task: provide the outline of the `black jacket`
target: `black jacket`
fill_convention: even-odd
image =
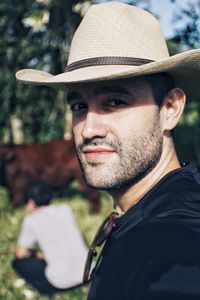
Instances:
[[[104,248],[101,262],[94,275],[92,281],[88,299],[93,300],[193,300],[200,300],[200,175],[192,164],[190,164],[173,171],[167,175],[133,207],[129,209],[125,215],[116,221],[116,225]]]

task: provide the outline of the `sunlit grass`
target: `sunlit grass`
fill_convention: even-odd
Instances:
[[[25,208],[22,208],[13,210],[10,205],[7,195],[6,190],[0,189],[0,262],[0,299],[11,300],[21,300],[26,299],[43,300],[48,298],[39,294],[29,285],[27,283],[21,287],[15,287],[14,283],[18,277],[11,267],[11,262],[14,257],[14,252],[17,238],[22,220],[25,215]],[[102,195],[102,206],[100,214],[91,216],[89,203],[83,197],[78,194],[74,194],[74,195],[65,199],[55,199],[54,202],[57,203],[63,202],[69,204],[72,208],[83,235],[88,244],[91,242],[98,227],[104,218],[112,209],[112,203],[110,198],[106,195]],[[57,300],[61,299],[66,300],[84,300],[87,298],[88,286],[82,288],[78,288],[72,291],[65,292],[61,294],[56,295],[55,299]],[[28,298],[27,290],[31,290],[33,294],[33,298]]]

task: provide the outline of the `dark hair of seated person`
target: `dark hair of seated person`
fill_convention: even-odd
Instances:
[[[45,182],[43,181],[33,181],[35,182],[31,182],[27,188],[26,193],[26,201],[29,201],[27,200],[32,199],[35,203],[38,206],[42,206],[49,205],[50,201],[52,200],[53,194],[52,188]]]

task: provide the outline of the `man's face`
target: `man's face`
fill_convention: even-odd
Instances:
[[[147,82],[141,78],[92,83],[76,86],[72,86],[68,95],[68,101],[71,107],[73,115],[73,131],[77,153],[84,176],[88,185],[95,188],[111,191],[125,189],[134,184],[152,170],[158,162],[161,156],[163,139],[160,124],[160,120],[159,109],[153,98],[151,88]]]

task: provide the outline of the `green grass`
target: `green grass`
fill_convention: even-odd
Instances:
[[[18,277],[11,266],[11,262],[14,257],[14,254],[16,243],[22,220],[25,215],[25,208],[22,208],[13,210],[10,205],[6,192],[6,190],[0,189],[0,300],[18,300],[29,299],[24,294],[25,289],[31,290],[34,294],[33,300],[44,300],[48,298],[39,294],[29,285],[26,284],[19,288],[14,287],[14,283]],[[89,204],[85,199],[78,194],[76,194],[66,199],[55,199],[55,202],[64,202],[70,205],[72,208],[83,235],[88,244],[91,242],[98,227],[104,218],[112,209],[112,204],[111,200],[107,195],[103,195],[102,200],[102,206],[100,214],[96,215],[91,215],[89,211]],[[86,300],[87,298],[88,286],[63,293],[55,296],[55,299],[72,300]]]

